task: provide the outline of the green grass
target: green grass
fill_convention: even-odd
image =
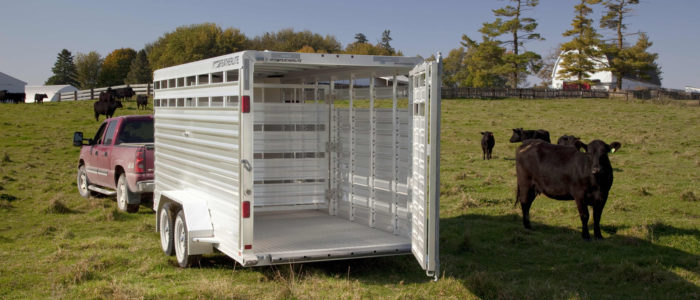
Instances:
[[[92,115],[92,101],[49,103],[41,105],[0,105],[0,284],[0,298],[391,298],[577,299],[700,298],[700,116],[698,105],[664,105],[613,100],[444,100],[443,104],[441,180],[441,278],[437,283],[429,280],[410,256],[250,268],[242,268],[222,254],[206,256],[199,268],[179,269],[174,259],[161,254],[153,211],[144,206],[137,215],[118,212],[112,197],[82,199],[76,190],[75,177],[79,148],[71,146],[72,131],[83,131],[88,138],[98,127]],[[519,209],[513,206],[515,181],[514,154],[517,145],[508,143],[512,128],[548,129],[554,140],[563,134],[575,134],[587,142],[598,137],[606,142],[619,141],[624,146],[611,157],[616,179],[602,218],[604,241],[586,242],[580,238],[580,223],[574,203],[537,197],[531,211],[533,230],[523,230]],[[492,161],[482,161],[479,131],[494,131],[496,142]],[[131,101],[115,115],[149,113],[137,110]]]

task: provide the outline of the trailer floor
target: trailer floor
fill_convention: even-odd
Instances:
[[[312,210],[303,210],[301,211],[267,212],[256,213],[254,217],[254,250],[256,254],[267,254],[273,257],[284,257],[289,258],[311,256],[319,258],[324,257],[361,255],[366,256],[395,253],[399,254],[410,252],[410,238],[395,235],[334,216],[322,211]]]

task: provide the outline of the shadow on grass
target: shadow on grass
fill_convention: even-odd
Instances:
[[[523,229],[520,215],[493,216],[479,215],[463,215],[458,217],[441,220],[441,263],[446,274],[459,280],[474,294],[484,299],[505,298],[558,299],[563,298],[663,298],[668,297],[688,299],[700,297],[700,287],[686,278],[698,278],[700,271],[699,261],[700,256],[673,248],[655,244],[646,239],[615,234],[622,229],[613,226],[603,227],[605,240],[589,242],[580,239],[580,231],[569,228],[533,223],[534,230]],[[651,224],[652,230],[657,235],[675,235],[682,239],[698,239],[700,231],[676,228],[665,224]]]

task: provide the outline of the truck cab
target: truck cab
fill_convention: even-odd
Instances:
[[[123,116],[107,119],[100,126],[92,138],[85,140],[82,132],[74,132],[73,145],[81,147],[78,164],[77,183],[79,193],[86,198],[93,194],[115,195],[120,210],[127,212],[137,212],[142,201],[152,199],[154,184],[153,116],[148,115],[140,115],[136,116]]]

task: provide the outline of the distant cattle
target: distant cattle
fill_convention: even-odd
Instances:
[[[136,101],[137,103],[137,109],[141,109],[141,107],[142,105],[144,109],[147,109],[148,103],[148,96],[146,95],[137,95]]]
[[[36,94],[35,93],[34,98],[35,103],[39,103],[39,104],[43,103],[43,99],[48,98],[47,94]]]
[[[549,132],[545,130],[540,129],[536,130],[523,130],[523,128],[515,128],[511,137],[509,141],[512,143],[520,142],[524,141],[528,139],[539,139],[545,141],[549,143],[551,142]]]
[[[585,145],[580,140],[580,138],[572,135],[562,135],[557,141],[558,145],[574,147],[578,150],[580,151]]]
[[[19,103],[24,103],[26,99],[26,94],[24,93],[11,93],[6,91],[8,90],[2,90],[4,91],[0,91],[0,102],[6,102],[18,104]]]
[[[116,100],[120,100],[131,99],[135,94],[132,88],[128,86],[124,88],[110,89],[112,88],[108,89],[112,95]]]
[[[520,202],[523,215],[523,227],[530,229],[529,210],[537,194],[543,194],[550,198],[558,200],[574,200],[578,209],[582,225],[582,238],[589,240],[590,236],[588,229],[589,211],[587,206],[593,206],[594,230],[595,239],[602,239],[600,228],[600,219],[611,187],[613,183],[613,169],[607,154],[618,150],[622,145],[618,142],[614,142],[609,145],[600,140],[595,140],[583,147],[588,153],[584,153],[568,146],[554,145],[537,140],[530,140],[524,142],[516,151],[516,163],[517,185],[516,203]]]
[[[114,99],[109,92],[100,92],[100,99],[94,103],[94,113],[96,121],[99,121],[99,115],[102,114],[106,116],[106,118],[110,118],[113,116],[114,112],[117,108],[123,108],[121,101]]]
[[[482,160],[488,159],[490,160],[492,156],[492,151],[495,144],[495,139],[493,133],[488,131],[484,131],[486,132],[481,132],[482,136],[481,142],[482,152]]]

